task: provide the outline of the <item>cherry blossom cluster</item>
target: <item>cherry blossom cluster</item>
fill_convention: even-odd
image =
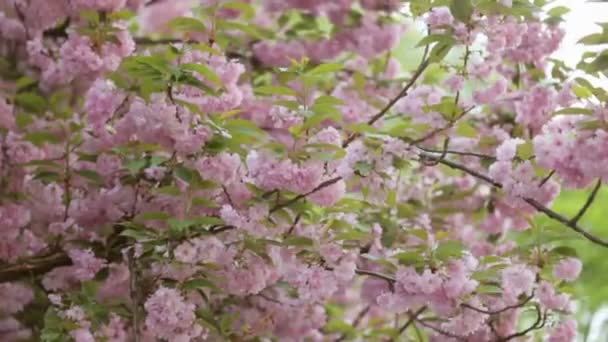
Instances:
[[[578,330],[573,310],[576,294],[568,290],[584,269],[573,248],[555,241],[528,243],[541,230],[536,219],[544,215],[586,238],[597,249],[608,245],[579,224],[608,171],[608,110],[597,90],[571,78],[551,56],[565,35],[557,20],[529,1],[455,0],[280,0],[221,1],[216,0],[8,0],[0,4],[0,301],[0,341],[224,341],[235,340],[327,341],[359,340],[514,341],[545,335],[552,342],[574,342]],[[567,218],[549,208],[563,187],[582,189],[597,184],[575,218]],[[420,36],[417,48],[407,44],[406,35]]]

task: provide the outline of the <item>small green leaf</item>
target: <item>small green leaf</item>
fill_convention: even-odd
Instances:
[[[307,72],[307,74],[312,76],[316,76],[328,73],[337,72],[342,70],[343,66],[339,64],[333,63],[324,63],[326,64],[321,64],[315,67],[311,70]]]
[[[574,85],[572,88],[573,93],[578,97],[581,98],[588,98],[594,95],[593,94],[588,88],[582,86]]]
[[[375,167],[374,165],[368,162],[364,161],[357,161],[355,164],[353,169],[359,174],[364,177],[368,176],[374,169]]]
[[[47,132],[43,132],[39,131],[41,132],[32,132],[25,135],[24,139],[39,147],[43,146],[46,143],[57,143],[61,142],[61,139],[55,135],[51,133]]]
[[[463,122],[459,123],[457,127],[456,131],[458,135],[466,137],[473,138],[478,136],[478,133],[476,129],[467,122],[463,121]]]
[[[567,108],[564,108],[554,113],[557,114],[581,114],[590,115],[594,113],[594,111],[590,109],[577,107],[571,107]]]
[[[212,290],[214,292],[221,292],[221,290],[216,284],[209,280],[204,278],[196,278],[187,281],[183,283],[182,288],[185,290],[191,290],[203,288],[208,288]]]
[[[172,19],[169,23],[169,27],[173,29],[178,31],[191,32],[206,32],[207,30],[206,26],[199,20],[193,18],[187,17],[177,17],[179,18]]]
[[[517,156],[523,160],[528,160],[534,156],[534,149],[533,144],[531,140],[527,140],[526,142],[517,146]]]
[[[419,252],[403,252],[392,256],[392,258],[396,259],[401,265],[410,266],[416,266],[420,265],[424,263],[424,259],[423,255]]]
[[[440,43],[438,42],[452,44],[456,41],[455,40],[452,35],[442,34],[431,34],[426,36],[421,40],[417,43],[416,47],[421,47],[434,43]]]
[[[120,233],[120,236],[128,237],[132,238],[137,241],[142,241],[151,240],[156,238],[156,236],[150,232],[140,229],[126,229]]]
[[[562,6],[558,6],[549,10],[547,13],[550,17],[559,17],[570,12],[570,10],[568,7]]]
[[[453,46],[453,43],[449,42],[440,42],[436,44],[435,44],[428,57],[430,62],[434,63],[438,63],[442,61],[447,55],[450,51]]]
[[[99,184],[103,184],[103,179],[101,175],[95,171],[91,170],[78,170],[74,172],[76,173],[76,174],[93,182],[94,183]]]
[[[301,236],[290,235],[290,236],[283,240],[283,244],[287,246],[309,247],[314,245],[314,241],[307,237]]]
[[[136,221],[159,220],[164,221],[169,219],[171,216],[165,213],[161,212],[147,212],[139,214],[133,219]]]
[[[457,258],[461,257],[464,250],[465,249],[463,244],[457,241],[447,241],[442,243],[434,250],[434,255],[437,259],[442,261],[446,261],[451,258]]]
[[[578,253],[577,253],[576,249],[573,248],[568,246],[559,246],[551,250],[552,253],[555,253],[563,256],[570,257],[578,257]]]
[[[185,63],[180,66],[182,69],[194,71],[200,74],[208,80],[218,86],[223,86],[222,82],[218,75],[206,65],[201,63]]]
[[[290,88],[284,86],[272,85],[269,85],[265,86],[261,86],[254,89],[255,93],[262,95],[279,95],[296,96],[297,94],[295,91]]]
[[[474,8],[470,0],[452,0],[450,6],[450,10],[453,16],[460,21],[465,23],[469,22],[470,19],[473,12]]]
[[[47,107],[47,102],[45,98],[35,93],[29,92],[20,93],[15,96],[15,103],[20,106],[29,111],[35,113],[42,113]]]

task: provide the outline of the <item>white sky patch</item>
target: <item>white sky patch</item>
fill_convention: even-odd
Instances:
[[[562,60],[570,67],[575,67],[582,55],[586,51],[595,51],[608,49],[608,45],[594,46],[585,46],[576,43],[579,39],[589,34],[601,32],[601,27],[595,23],[604,22],[608,22],[608,2],[588,2],[584,0],[557,0],[551,5],[547,6],[548,9],[556,6],[564,6],[568,7],[572,10],[564,16],[566,22],[562,24],[566,31],[566,35],[559,50],[554,55],[555,58]],[[604,78],[596,82],[608,89],[608,79]]]

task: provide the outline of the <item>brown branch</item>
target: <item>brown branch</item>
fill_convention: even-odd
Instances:
[[[29,275],[43,274],[57,267],[71,265],[72,261],[66,253],[62,251],[55,251],[44,255],[28,258],[13,264],[0,265],[0,283],[14,281],[21,279]]]
[[[404,333],[410,325],[416,321],[416,319],[428,308],[425,306],[423,306],[415,312],[414,313],[408,312],[408,317],[409,315],[408,321],[399,329],[397,337]],[[390,341],[393,342],[395,341],[395,338],[391,338]]]
[[[528,334],[529,332],[543,328],[546,322],[547,312],[542,313],[539,304],[535,304],[537,315],[537,320],[528,328],[519,332],[517,332],[503,338],[499,338],[496,342],[505,342],[511,340],[515,338],[524,336]]]
[[[476,157],[481,159],[496,160],[496,157],[493,156],[480,153],[463,151],[449,150],[449,149],[444,151],[427,148],[419,146],[416,147],[426,152],[433,153],[439,153],[437,154],[445,153],[449,155],[452,154],[452,155],[467,156]]]
[[[551,170],[551,171],[540,183],[538,187],[540,188],[546,184],[551,178],[555,173],[555,170]]]
[[[372,306],[368,305],[360,312],[358,314],[355,318],[352,324],[352,325],[355,329],[363,319],[366,314],[368,313]],[[340,342],[345,340],[347,335],[344,332],[339,338],[334,341],[336,342]]]
[[[550,218],[561,223],[566,226],[570,228],[574,231],[580,234],[588,240],[598,245],[608,248],[608,242],[588,232],[576,224],[573,224],[569,219],[558,213],[546,207],[537,201],[533,199],[529,198],[524,198],[525,201],[534,207],[538,211],[543,213]]]
[[[291,199],[285,202],[277,204],[277,205],[270,209],[269,213],[272,213],[278,210],[293,204],[300,200],[305,198],[310,195],[319,191],[328,186],[338,182],[343,178],[339,176],[328,180],[321,183],[316,187],[312,190],[306,193],[298,195]]]
[[[595,199],[596,195],[602,184],[602,181],[600,177],[587,200],[583,206],[579,211],[570,221],[570,223],[576,225],[577,223],[584,215]]]
[[[466,341],[466,338],[446,331],[442,329],[431,324],[427,323],[423,320],[417,319],[414,320],[419,323],[419,324],[436,332],[442,335],[444,335],[458,340],[465,341]]]
[[[391,284],[391,285],[395,283],[396,279],[392,277],[379,273],[372,271],[360,269],[355,269],[355,273],[359,275],[366,275],[375,277],[381,279],[385,280]]]
[[[580,234],[588,240],[600,246],[608,248],[608,242],[588,232],[577,224],[577,223],[550,209],[534,199],[526,197],[522,197],[522,199],[533,207],[538,211],[544,214],[554,220],[561,223],[567,227]],[[479,172],[460,164],[426,153],[419,156],[423,160],[436,160],[440,164],[446,165],[451,168],[460,170],[477,178],[483,180],[497,188],[502,188],[502,184]]]
[[[134,42],[138,45],[154,45],[177,44],[197,44],[202,42],[192,40],[187,40],[176,38],[162,38],[154,39],[146,37],[134,37]]]
[[[462,303],[461,306],[474,311],[481,313],[490,315],[494,315],[502,313],[507,311],[513,309],[521,308],[529,302],[534,298],[534,293],[533,293],[522,301],[518,303],[513,305],[507,306],[501,309],[493,311],[481,309],[478,308],[466,303]]]

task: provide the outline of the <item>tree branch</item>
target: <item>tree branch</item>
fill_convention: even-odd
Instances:
[[[521,308],[529,302],[534,298],[534,294],[531,294],[531,295],[527,297],[522,301],[518,303],[513,305],[507,306],[501,309],[493,311],[481,309],[475,307],[471,305],[466,303],[462,303],[461,306],[474,311],[481,313],[490,315],[494,315],[502,313],[507,311],[513,309]]]
[[[411,88],[429,65],[430,65],[429,59],[424,58],[419,66],[411,78],[398,95],[388,102],[386,106],[383,108],[366,123],[371,126],[380,119],[402,98],[406,96]],[[345,148],[357,138],[360,134],[355,132],[351,134],[343,143],[342,147]]]
[[[409,315],[408,321],[399,329],[397,337],[404,333],[410,325],[416,321],[416,320],[427,308],[428,307],[424,306],[413,313],[408,312],[408,317]],[[395,337],[389,340],[393,342],[395,341]]]
[[[530,332],[534,330],[540,329],[545,326],[547,316],[547,312],[542,313],[539,304],[535,304],[537,315],[537,319],[533,325],[528,328],[524,330],[510,335],[503,338],[499,338],[496,342],[505,342],[513,339],[519,337],[527,335]]]
[[[570,220],[570,223],[576,225],[579,220],[580,220],[591,205],[595,199],[596,195],[602,184],[602,182],[601,178],[600,178],[593,189],[586,202],[576,215]]]
[[[51,252],[45,255],[28,258],[14,264],[10,264],[0,265],[0,283],[14,281],[21,279],[31,274],[36,275],[45,273],[57,267],[64,266],[68,266],[72,264],[72,261],[66,253],[62,251],[54,251],[56,252]]]
[[[277,205],[270,209],[269,214],[295,203],[302,199],[303,199],[310,195],[319,191],[328,186],[338,182],[343,178],[339,176],[328,180],[321,183],[316,187],[312,190],[306,193],[298,195],[291,199],[285,202],[277,204]]]
[[[533,207],[538,211],[544,214],[550,218],[561,223],[567,227],[580,234],[588,240],[600,246],[608,248],[608,242],[588,232],[579,226],[577,223],[550,209],[534,199],[526,197],[522,197],[522,199]],[[432,160],[438,161],[439,164],[445,165],[451,168],[460,170],[477,178],[483,180],[497,188],[502,188],[502,184],[481,173],[460,164],[426,153],[420,156],[421,159]]]
[[[360,312],[358,314],[355,318],[352,324],[353,327],[356,328],[362,320],[367,313],[368,313],[372,306],[368,305]],[[339,338],[334,341],[336,342],[340,342],[345,340],[347,335],[344,332]]]

